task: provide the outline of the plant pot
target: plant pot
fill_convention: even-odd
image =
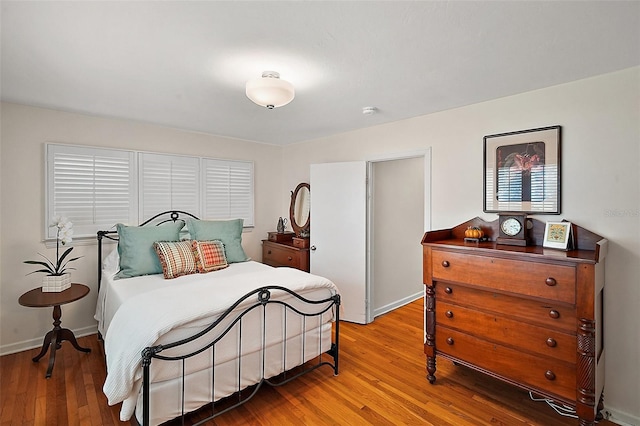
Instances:
[[[44,276],[42,282],[42,292],[60,292],[65,290],[71,287],[71,277],[69,273],[65,273],[65,274],[57,276],[47,275]]]

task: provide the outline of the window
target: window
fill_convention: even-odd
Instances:
[[[254,199],[253,194],[253,163],[247,162],[203,159],[204,191],[202,198],[204,217],[214,219],[237,218],[245,218],[244,226],[253,226]]]
[[[181,210],[196,214],[200,217],[204,217],[200,214],[200,172],[199,167],[200,159],[196,157],[177,156],[148,153],[139,153],[140,203],[140,214],[141,222],[163,211],[172,210]]]
[[[56,215],[64,215],[74,223],[74,237],[93,237],[98,230],[111,229],[116,223],[137,224],[160,212],[168,210],[180,210],[190,212],[203,219],[221,219],[243,218],[245,227],[254,226],[254,202],[253,163],[248,161],[237,161],[133,151],[54,144],[46,144],[46,184],[47,192],[45,226],[47,239],[55,239],[55,229],[47,227],[49,220]]]
[[[56,230],[48,225],[52,217],[60,215],[68,217],[74,223],[74,233],[76,237],[95,235],[99,229],[108,229],[118,222],[126,223],[135,222],[137,215],[135,208],[136,183],[133,152],[63,145],[48,144],[46,148],[47,154],[47,196],[45,220],[46,239],[56,239]]]

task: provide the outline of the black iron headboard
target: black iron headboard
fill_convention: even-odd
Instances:
[[[156,226],[169,222],[175,222],[182,219],[184,217],[188,217],[198,220],[198,217],[188,212],[177,210],[170,210],[159,213],[144,222],[138,226],[144,226],[152,224]],[[98,250],[98,289],[100,288],[102,273],[102,240],[105,238],[114,241],[118,241],[118,235],[116,230],[111,229],[111,230],[97,232]],[[161,219],[155,223],[154,223],[157,219]]]

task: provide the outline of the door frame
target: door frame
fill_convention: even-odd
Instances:
[[[366,193],[367,201],[367,205],[366,209],[367,219],[366,232],[367,236],[366,249],[366,303],[365,322],[369,323],[374,321],[373,295],[374,269],[373,241],[374,230],[372,225],[374,212],[373,207],[373,191],[374,183],[372,178],[374,164],[378,162],[390,161],[422,157],[424,161],[424,201],[425,205],[424,212],[424,232],[431,230],[431,147],[419,150],[386,154],[366,159],[367,177]]]

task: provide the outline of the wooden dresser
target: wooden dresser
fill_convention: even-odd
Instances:
[[[285,266],[299,269],[308,272],[310,271],[310,253],[309,248],[303,248],[295,247],[293,241],[278,242],[267,240],[262,240],[262,263],[272,266],[277,267]]]
[[[451,229],[426,232],[423,238],[423,278],[425,286],[425,338],[424,349],[427,360],[427,379],[432,385],[436,379],[436,357],[440,356],[513,384],[541,396],[575,407],[581,425],[593,425],[602,407],[604,375],[603,315],[604,262],[608,240],[572,224],[577,250],[561,251],[541,247],[545,223],[531,219],[530,246],[522,247],[496,245],[495,238],[498,233],[498,221],[488,222],[476,218]],[[481,226],[490,241],[465,243],[464,231],[469,226]]]

